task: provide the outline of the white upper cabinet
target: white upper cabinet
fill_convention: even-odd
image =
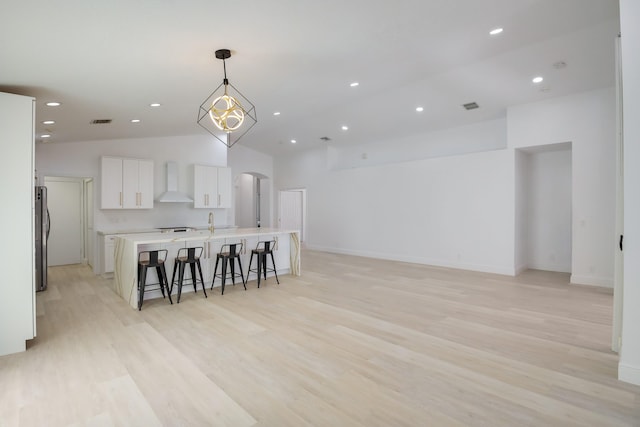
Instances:
[[[231,208],[231,196],[232,192],[231,181],[231,168],[221,168],[210,166],[194,165],[194,208]]]
[[[153,209],[154,166],[152,160],[126,159],[111,157],[102,157],[101,182],[101,209]]]

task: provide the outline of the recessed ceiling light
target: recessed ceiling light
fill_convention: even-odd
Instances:
[[[158,107],[162,105],[159,103],[153,103],[149,105],[152,107]]]
[[[297,142],[295,139],[292,139],[290,142],[294,144]]]
[[[538,84],[536,83],[540,83],[544,80],[543,77],[539,76],[532,78],[532,82]]]
[[[359,83],[357,82],[353,82],[349,85],[352,87],[356,87],[359,86]]]
[[[142,120],[138,119],[133,119],[132,118],[131,123],[138,123]]]
[[[45,120],[47,121],[43,121],[42,124],[48,125],[55,124],[55,121],[51,120]]]
[[[423,112],[424,110],[424,108],[420,106],[416,108],[416,111],[419,112]]]
[[[41,138],[49,138],[52,136],[49,134],[45,134],[41,135]]]
[[[503,32],[503,28],[495,28],[488,33],[491,35],[495,35],[499,34]]]
[[[273,114],[274,116],[278,116],[282,113],[278,112],[274,112]]]
[[[62,104],[59,102],[47,102],[46,105],[52,107],[60,106]]]
[[[345,131],[349,129],[349,127],[345,125],[344,125],[340,128],[344,131]]]

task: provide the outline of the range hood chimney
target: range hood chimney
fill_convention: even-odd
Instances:
[[[166,164],[167,191],[160,196],[156,201],[159,202],[172,202],[176,203],[185,202],[193,202],[193,200],[185,194],[178,191],[178,168],[176,162],[171,161]]]

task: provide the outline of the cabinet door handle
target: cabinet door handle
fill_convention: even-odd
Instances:
[[[221,197],[219,193],[218,196],[218,203],[217,201],[218,208],[221,204]]]
[[[119,201],[121,207],[123,204],[123,194],[121,191],[119,194]]]
[[[139,196],[139,206],[142,207],[142,194],[140,191]]]

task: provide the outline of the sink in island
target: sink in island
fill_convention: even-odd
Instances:
[[[168,255],[165,264],[170,285],[173,272],[174,259],[179,248],[198,246],[204,247],[201,262],[206,287],[210,287],[213,278],[216,255],[224,244],[233,243],[243,243],[241,258],[244,272],[246,277],[251,252],[260,240],[276,240],[274,255],[278,274],[300,275],[300,254],[299,231],[270,228],[238,228],[233,229],[216,230],[212,233],[208,230],[200,230],[176,233],[137,233],[118,236],[115,243],[114,288],[115,292],[128,302],[133,308],[137,309],[138,296],[137,289],[137,271],[138,253],[142,251],[162,249],[167,249]],[[158,282],[155,271],[149,271],[147,283]],[[153,291],[145,295],[145,300],[161,296],[160,291]],[[193,286],[184,286],[183,293],[193,290]],[[249,280],[253,280],[257,277],[253,273]],[[216,280],[216,286],[220,286],[220,281]]]

